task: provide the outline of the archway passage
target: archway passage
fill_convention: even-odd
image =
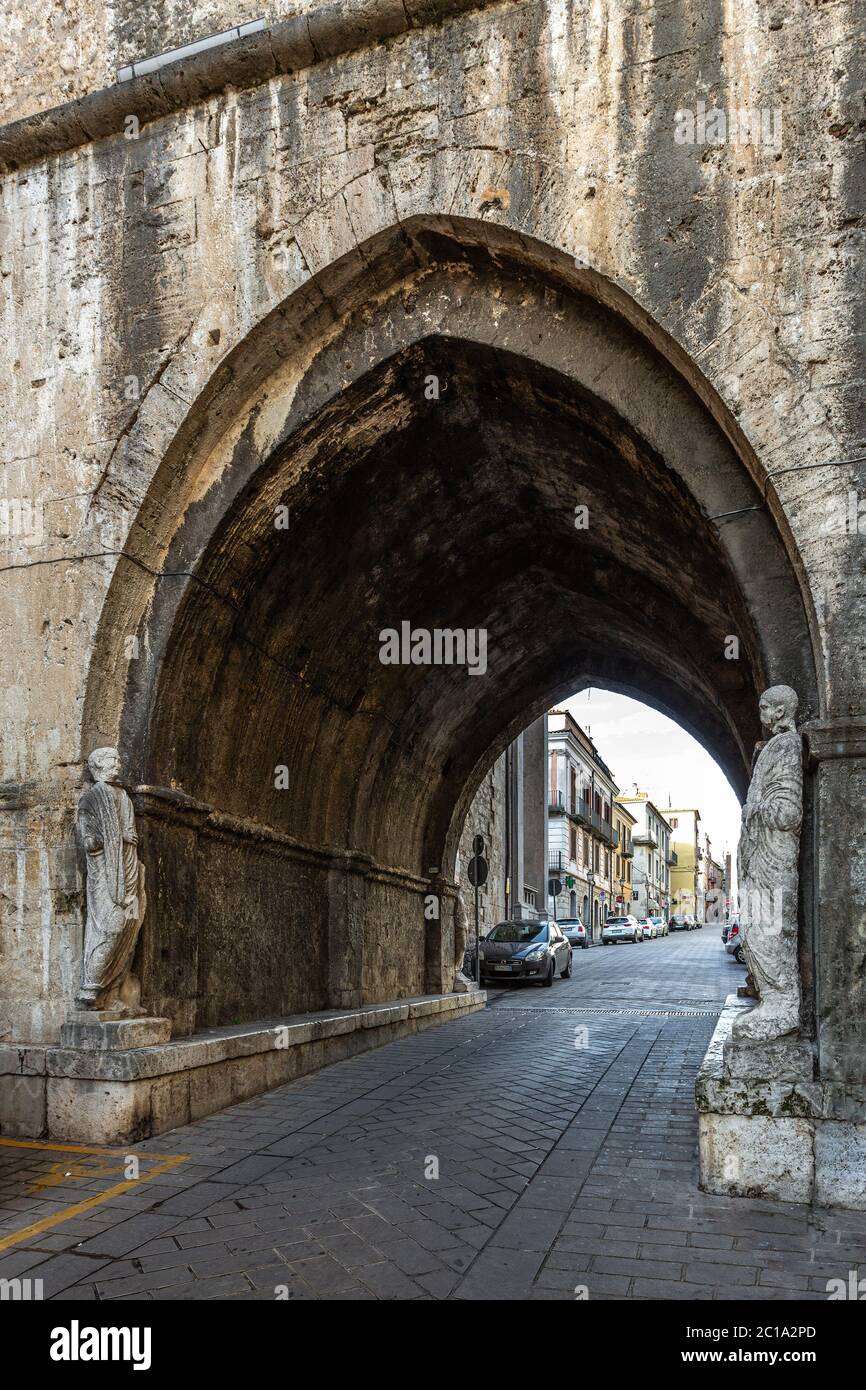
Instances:
[[[371,334],[370,317],[350,324],[314,365],[305,414],[263,451],[256,438],[257,411],[273,410],[273,390],[254,407],[222,477],[184,517],[163,567],[195,578],[156,586],[147,618],[148,672],[134,672],[121,729],[134,777],[154,789],[141,800],[154,906],[144,965],[144,995],[182,1029],[449,988],[453,958],[448,887],[465,810],[487,765],[536,713],[590,681],[642,697],[695,733],[742,790],[756,736],[756,693],[795,652],[808,699],[815,696],[806,625],[794,574],[753,483],[709,412],[652,347],[600,306],[538,284],[537,272],[464,262],[430,271],[415,293],[376,305],[391,327],[377,361],[346,383],[352,344]],[[486,666],[382,664],[382,632],[405,624],[416,630],[486,633]],[[511,301],[547,327],[542,349],[495,341],[504,281]],[[462,310],[473,295],[483,306],[471,332],[428,332],[426,307],[445,296]],[[760,557],[709,519],[707,511],[751,507],[750,536],[763,542]],[[607,347],[609,362],[576,353],[575,325]],[[439,921],[423,915],[430,886],[446,895]],[[406,343],[393,324],[397,315],[414,325]],[[618,379],[617,392],[601,389],[606,372]],[[555,367],[557,334],[566,338]]]

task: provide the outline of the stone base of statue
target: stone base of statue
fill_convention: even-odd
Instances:
[[[467,993],[477,990],[479,987],[474,980],[466,976],[461,969],[455,973],[453,989],[455,993]]]
[[[695,1092],[699,1121],[700,1188],[709,1193],[866,1210],[866,1096],[817,1079],[813,1045],[796,1034],[758,1045],[736,1042],[734,1021],[756,1005],[731,993],[727,999],[697,1079]]]
[[[150,1047],[168,1043],[171,1038],[171,1024],[169,1019],[156,1017],[128,1017],[120,1010],[71,1010],[66,1022],[61,1027],[61,1047],[100,1051]]]
[[[811,1078],[813,1070],[813,1047],[795,1033],[760,1044],[752,1044],[738,1040],[735,1033],[725,1043],[723,1051],[724,1074],[733,1078],[746,1079],[762,1075],[771,1075],[782,1081],[798,1081]]]

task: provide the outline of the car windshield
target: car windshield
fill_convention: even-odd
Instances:
[[[582,926],[580,919],[560,919],[559,922],[560,927],[567,928],[578,928]]]
[[[547,924],[543,922],[502,922],[492,929],[487,939],[495,942],[524,944],[534,940],[543,941],[547,939]]]
[[[606,925],[611,926],[629,924],[629,919],[624,917],[614,918],[608,919]]]

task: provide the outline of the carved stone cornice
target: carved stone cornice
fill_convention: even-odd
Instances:
[[[402,868],[378,864],[370,855],[351,848],[312,845],[270,825],[225,811],[208,803],[197,800],[179,788],[150,785],[144,785],[129,789],[137,814],[194,831],[204,837],[253,844],[262,851],[280,858],[315,864],[318,868],[357,874],[371,881],[395,884],[423,894],[431,891],[430,880]]]
[[[866,759],[866,717],[858,717],[813,721],[803,726],[801,732],[804,737],[808,761],[812,764],[838,759]]]

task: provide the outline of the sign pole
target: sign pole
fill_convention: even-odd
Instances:
[[[473,856],[469,863],[468,874],[474,889],[475,935],[475,972],[476,984],[480,988],[481,981],[480,960],[480,930],[479,891],[481,886],[486,882],[488,874],[488,865],[483,856],[485,846],[483,836],[477,834],[473,840]]]
[[[475,954],[476,984],[480,987],[481,980],[480,971],[480,940],[479,917],[479,886],[476,880],[474,891],[475,934]]]

